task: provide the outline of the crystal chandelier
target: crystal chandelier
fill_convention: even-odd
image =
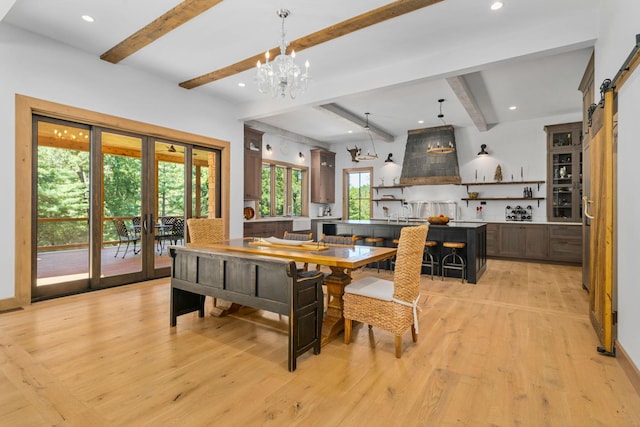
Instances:
[[[306,90],[309,78],[309,62],[306,60],[304,73],[295,62],[295,52],[291,50],[291,55],[286,54],[287,43],[285,41],[285,35],[284,22],[291,12],[286,9],[280,9],[276,13],[282,20],[282,27],[280,47],[280,54],[276,56],[272,62],[269,62],[270,55],[268,50],[265,55],[266,59],[263,65],[258,60],[257,67],[256,79],[258,86],[259,93],[268,93],[275,97],[279,95],[283,98],[288,95],[294,100],[298,93],[302,93]]]

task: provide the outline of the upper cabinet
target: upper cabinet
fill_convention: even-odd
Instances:
[[[311,158],[311,202],[316,203],[335,203],[335,153],[333,152],[321,149],[310,150]]]
[[[244,133],[244,200],[260,200],[262,192],[261,189],[262,151],[262,132],[246,127]]]
[[[547,196],[547,216],[549,221],[581,222],[582,214],[581,206],[582,188],[582,122],[546,126],[548,159]]]

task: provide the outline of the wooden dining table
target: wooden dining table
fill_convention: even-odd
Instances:
[[[273,244],[264,239],[252,238],[244,238],[240,239],[232,239],[217,243],[201,244],[187,243],[185,248],[192,248],[200,251],[209,248],[216,251],[236,252],[290,259],[302,263],[315,264],[328,267],[332,272],[323,279],[327,289],[327,307],[323,318],[322,341],[323,346],[344,330],[343,301],[344,288],[351,282],[351,272],[372,262],[381,261],[391,258],[396,254],[396,248],[365,246],[356,245],[352,246],[331,246],[315,242],[308,244],[299,244],[293,243],[289,245]]]

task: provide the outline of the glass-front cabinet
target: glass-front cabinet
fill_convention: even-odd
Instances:
[[[546,126],[548,155],[547,200],[547,213],[548,221],[580,222],[582,218],[581,200],[582,196],[582,122]]]

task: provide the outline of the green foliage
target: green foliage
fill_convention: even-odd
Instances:
[[[358,220],[371,218],[371,197],[370,174],[367,172],[357,172],[349,174],[349,185],[348,190],[349,196],[348,211],[348,219],[354,219]]]
[[[263,165],[261,177],[261,184],[262,192],[261,199],[259,204],[259,208],[260,216],[264,217],[266,216],[270,216],[270,203],[271,191],[270,179],[271,175],[270,166],[266,165]]]
[[[37,154],[38,172],[37,187],[37,205],[38,219],[57,218],[79,218],[80,220],[56,223],[38,222],[37,238],[38,246],[45,245],[57,245],[71,243],[88,243],[89,187],[89,156],[87,152],[60,149],[48,147],[39,147]]]

